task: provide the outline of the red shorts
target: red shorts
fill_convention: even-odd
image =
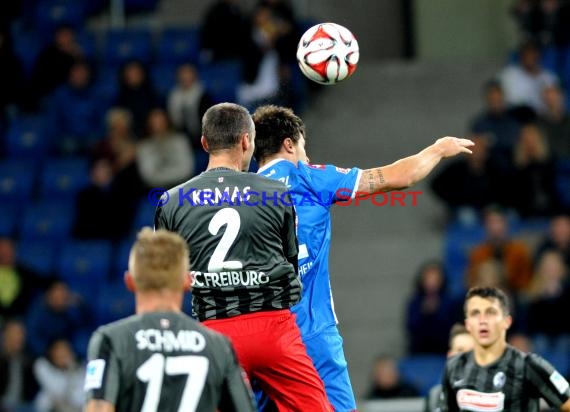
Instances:
[[[316,412],[325,411],[330,412],[334,411],[326,396],[324,385],[307,353],[301,338],[300,331],[290,310],[276,310],[243,315],[225,319],[204,321],[203,324],[227,336],[234,346],[239,361],[250,379],[256,379],[263,390],[275,403],[280,411],[289,411],[293,412],[306,411]]]

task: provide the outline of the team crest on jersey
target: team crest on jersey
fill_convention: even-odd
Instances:
[[[224,180],[224,178],[222,177],[218,177],[218,183],[222,183]]]
[[[326,167],[326,165],[320,164],[308,164],[308,167],[315,169],[325,169]]]
[[[495,389],[501,389],[505,384],[506,380],[506,376],[504,372],[500,371],[498,372],[497,372],[493,378],[493,384]]]
[[[84,390],[99,389],[102,385],[105,368],[106,362],[104,359],[96,359],[90,361],[87,365],[86,370],[86,374],[84,384]]]
[[[166,329],[170,327],[170,321],[168,319],[164,318],[163,318],[161,319],[160,320],[160,326],[164,329]]]
[[[570,386],[568,382],[559,372],[555,371],[550,375],[550,377],[549,378],[551,382],[561,394],[563,394],[567,391]]]
[[[479,412],[496,412],[503,411],[504,407],[504,393],[501,392],[489,393],[480,392],[468,389],[462,389],[457,392],[456,400],[460,410]]]
[[[349,173],[350,169],[346,168],[336,167],[336,171],[340,173],[347,174]]]

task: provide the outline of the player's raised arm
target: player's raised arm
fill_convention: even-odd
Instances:
[[[469,148],[475,144],[471,140],[447,136],[439,139],[433,144],[414,155],[399,160],[389,165],[364,170],[358,186],[358,192],[367,193],[404,189],[413,185],[425,178],[443,158],[450,157],[463,153],[472,154]]]

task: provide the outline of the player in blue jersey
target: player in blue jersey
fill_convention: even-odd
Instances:
[[[253,115],[256,129],[256,143],[255,156],[260,166],[258,173],[270,178],[282,181],[288,186],[298,215],[297,233],[299,244],[298,265],[303,284],[302,301],[293,307],[307,350],[325,384],[327,395],[336,411],[356,411],[356,404],[349,377],[340,334],[337,328],[329,276],[328,263],[331,234],[330,207],[335,203],[359,196],[368,196],[373,193],[407,188],[426,177],[441,159],[463,153],[472,153],[468,148],[474,144],[470,140],[451,137],[442,138],[420,152],[389,165],[365,170],[358,168],[345,169],[330,165],[310,165],[305,150],[305,126],[302,120],[287,108],[269,105],[259,107]]]

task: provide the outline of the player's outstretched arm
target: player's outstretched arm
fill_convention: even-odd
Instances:
[[[443,158],[450,157],[463,153],[472,154],[469,148],[475,144],[471,140],[447,136],[439,139],[433,144],[414,155],[399,160],[389,165],[364,170],[358,186],[358,192],[367,193],[373,193],[381,191],[388,191],[408,188],[425,178]]]
[[[570,399],[569,399],[561,406],[560,410],[564,412],[570,412]]]
[[[115,406],[111,403],[104,400],[92,399],[87,402],[84,412],[115,412]]]

